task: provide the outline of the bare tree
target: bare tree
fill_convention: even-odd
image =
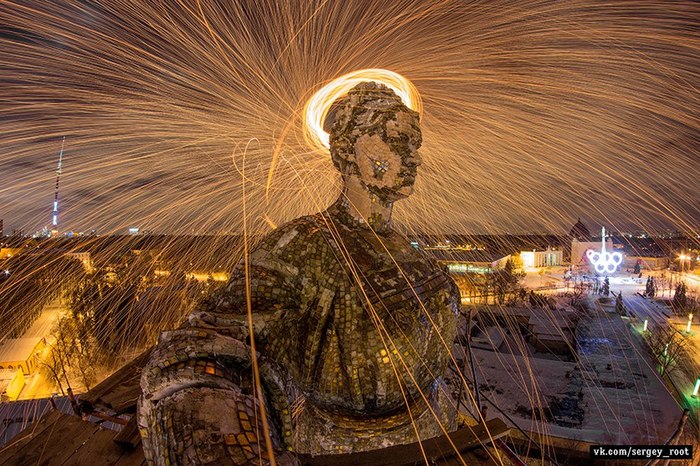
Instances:
[[[649,332],[646,339],[652,353],[659,363],[659,371],[660,375],[667,375],[678,367],[678,363],[686,349],[687,345],[687,339],[678,331],[674,329],[668,330],[656,326],[656,329]]]
[[[52,346],[48,361],[44,360],[40,363],[44,370],[47,376],[47,378],[54,382],[58,387],[62,395],[65,396],[65,392],[61,380],[66,380],[66,375],[62,364]]]

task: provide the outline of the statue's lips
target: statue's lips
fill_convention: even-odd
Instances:
[[[408,185],[414,185],[417,174],[417,171],[414,169],[411,170],[408,170],[400,172],[399,177],[402,181],[401,185],[405,186]]]
[[[415,176],[403,176],[402,178],[403,182],[401,184],[404,186],[412,186],[415,182]]]

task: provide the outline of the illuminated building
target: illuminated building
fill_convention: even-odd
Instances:
[[[555,250],[548,248],[547,250],[541,251],[534,250],[530,251],[520,251],[520,257],[523,262],[523,267],[533,268],[559,266],[562,264],[563,258],[563,251],[559,250]]]
[[[38,366],[41,354],[47,344],[43,337],[24,337],[22,338],[16,338],[6,339],[0,347],[0,370],[7,369],[11,371],[21,369],[27,375],[33,373]]]
[[[449,249],[445,248],[426,248],[425,251],[435,260],[440,264],[446,266],[451,274],[460,274],[469,273],[484,274],[489,273],[493,270],[503,268],[512,255],[504,255],[501,253],[490,253],[486,251]]]
[[[10,401],[13,401],[17,399],[25,384],[24,374],[20,368],[13,370],[5,369],[0,371],[0,400],[4,401],[6,399]]]
[[[4,259],[9,258],[17,254],[19,254],[22,250],[23,249],[19,248],[3,247],[5,248],[0,248],[0,259]]]
[[[571,245],[571,264],[575,266],[587,266],[589,263],[586,254],[588,250],[600,250],[601,246],[601,241],[580,241],[576,239],[573,239]],[[605,249],[611,252],[614,248],[613,242],[611,238],[607,238],[605,241]]]

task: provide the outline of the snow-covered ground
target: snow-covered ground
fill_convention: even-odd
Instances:
[[[639,337],[631,331],[627,322],[614,312],[611,306],[595,308],[581,319],[576,331],[578,344],[575,359],[535,352],[530,343],[512,331],[499,341],[498,348],[484,349],[483,343],[473,350],[481,392],[507,414],[516,425],[536,436],[547,435],[596,443],[630,443],[645,444],[664,443],[675,429],[681,416],[681,410],[657,376]],[[491,405],[487,417],[505,417]]]

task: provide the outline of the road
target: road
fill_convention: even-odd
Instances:
[[[656,328],[670,333],[674,329],[681,332],[685,350],[678,365],[678,369],[671,372],[662,378],[681,407],[691,410],[689,418],[697,430],[700,423],[700,398],[691,396],[696,382],[700,376],[700,315],[695,315],[690,334],[686,332],[687,317],[674,317],[669,308],[653,299],[644,298],[639,294],[644,292],[647,275],[640,278],[630,274],[621,273],[610,277],[610,289],[614,298],[618,293],[622,293],[624,305],[633,319],[630,321],[631,331],[639,336],[639,349],[645,354],[649,353],[643,341],[642,334],[644,320],[648,320],[648,329],[652,330]],[[555,269],[552,273],[540,275],[532,271],[528,272],[524,282],[536,290],[539,286],[550,285],[550,290],[540,289],[540,291],[557,293],[565,290],[563,278],[563,269]],[[672,275],[674,285],[679,279],[685,281],[690,291],[700,289],[700,276],[690,273]],[[658,290],[660,295],[668,293],[669,298],[672,294],[670,290]],[[657,365],[649,354],[649,361],[653,368]],[[658,276],[665,272],[652,272],[652,276]],[[665,271],[666,279],[672,277]]]
[[[631,294],[623,297],[624,303],[630,315],[637,318],[630,323],[640,336],[643,336],[643,320],[648,320],[648,331],[652,332],[660,330],[670,334],[674,329],[680,332],[684,351],[679,356],[678,368],[667,373],[663,378],[681,406],[690,410],[689,420],[698,428],[700,412],[700,398],[693,397],[692,394],[696,381],[700,375],[700,325],[696,315],[690,333],[686,332],[687,326],[687,319],[673,316],[667,307],[653,299],[645,298],[637,294]]]

